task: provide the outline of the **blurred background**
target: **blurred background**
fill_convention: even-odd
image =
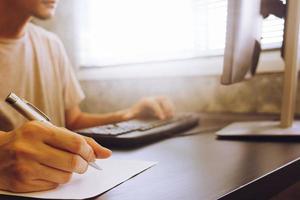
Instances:
[[[170,97],[174,102],[178,111],[257,113],[279,113],[281,102],[283,61],[280,57],[280,48],[282,39],[283,21],[272,16],[264,20],[262,41],[263,49],[258,68],[258,75],[247,81],[229,86],[221,86],[220,81],[223,62],[223,54],[225,42],[227,0],[84,0],[64,0],[60,2],[55,18],[47,21],[34,20],[34,22],[57,34],[63,42],[86,96],[80,107],[85,111],[102,113],[121,109],[129,106],[143,96],[158,95],[165,95]],[[298,94],[296,113],[300,113],[299,95]]]

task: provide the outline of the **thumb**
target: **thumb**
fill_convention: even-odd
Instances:
[[[91,147],[93,150],[95,154],[96,158],[107,158],[111,156],[112,155],[112,151],[107,148],[104,147],[99,144],[93,139],[89,137],[84,136],[84,137],[87,142]]]

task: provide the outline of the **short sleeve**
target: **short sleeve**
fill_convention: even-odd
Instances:
[[[65,110],[69,109],[80,104],[80,103],[85,97],[81,87],[73,69],[70,62],[64,47],[61,41],[59,41],[60,51],[60,66],[62,74],[61,74],[63,85],[63,93]]]

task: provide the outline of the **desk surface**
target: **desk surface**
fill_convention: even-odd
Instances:
[[[297,159],[300,155],[300,142],[275,142],[233,141],[217,140],[213,132],[208,133],[203,133],[191,136],[171,138],[163,141],[140,148],[131,150],[115,150],[113,153],[113,158],[150,160],[159,162],[156,166],[148,170],[103,194],[93,199],[102,200],[130,200],[134,199],[147,200],[167,200],[165,199],[180,200],[185,199],[194,200],[205,199],[205,200],[222,198],[223,199],[252,199],[255,197],[261,199],[269,197],[297,181],[300,177],[300,163]],[[202,129],[218,126],[222,126],[231,121],[248,119],[253,120],[264,118],[275,118],[271,116],[256,116],[230,115],[201,115],[200,121]],[[5,199],[15,199],[5,197]]]
[[[275,194],[289,185],[297,181],[300,177],[300,161],[295,161],[300,155],[300,143],[282,142],[264,142],[234,141],[216,140],[214,133],[204,133],[192,136],[171,138],[142,148],[128,151],[114,151],[113,157],[125,159],[140,159],[145,160],[158,161],[157,165],[141,174],[98,197],[93,199],[104,200],[115,200],[147,199],[151,200],[180,199],[206,199],[217,199],[222,197],[224,199],[244,199],[254,197],[266,198]],[[238,117],[235,115],[227,115],[226,120],[218,115],[211,115],[200,118],[202,125],[208,127],[218,124],[221,126],[229,121],[234,121]],[[265,116],[238,116],[239,120],[249,119],[253,120],[261,118],[265,118]],[[272,173],[269,173],[285,165],[292,161],[294,161],[287,166],[280,169]],[[251,183],[250,182],[266,174],[266,176]],[[249,184],[242,188],[238,187]],[[228,194],[224,197],[221,196]]]

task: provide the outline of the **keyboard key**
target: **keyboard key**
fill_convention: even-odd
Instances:
[[[178,115],[172,118],[167,120],[149,119],[136,119],[113,124],[106,125],[85,129],[76,131],[77,133],[94,138],[95,140],[108,147],[121,147],[134,146],[152,141],[157,140],[168,137],[173,134],[179,133],[192,127],[196,126],[198,123],[198,118],[195,114],[189,115]]]

